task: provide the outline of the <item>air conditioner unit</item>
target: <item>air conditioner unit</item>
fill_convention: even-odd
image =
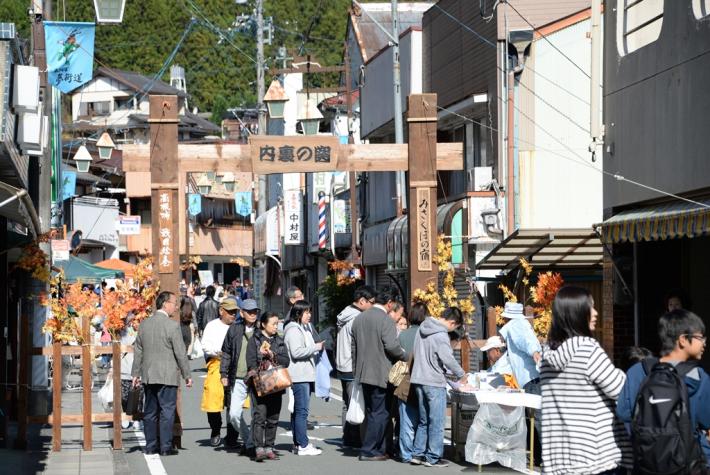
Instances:
[[[17,134],[17,142],[21,149],[26,152],[30,150],[41,151],[42,147],[42,132],[44,119],[42,113],[42,105],[40,102],[36,112],[26,112],[19,115]]]
[[[34,156],[41,156],[48,145],[49,137],[49,116],[42,116],[41,142],[41,145],[39,149],[37,149],[30,147],[24,150],[27,155]]]
[[[39,68],[32,66],[16,65],[14,70],[13,105],[14,110],[17,114],[37,112],[39,103],[39,87],[40,83],[39,76]]]

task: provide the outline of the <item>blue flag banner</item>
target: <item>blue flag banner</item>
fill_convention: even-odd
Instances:
[[[249,216],[252,211],[252,192],[237,192],[234,194],[235,204],[235,209],[238,214],[244,216]]]
[[[48,79],[50,83],[64,93],[68,93],[92,79],[94,54],[95,23],[63,22],[44,22]]]
[[[201,202],[202,196],[196,193],[192,193],[188,195],[189,204],[188,205],[189,213],[191,216],[195,216],[201,213]]]
[[[63,201],[75,195],[76,183],[76,179],[77,175],[76,172],[67,171],[63,171],[61,175],[60,197],[60,201],[64,202]]]

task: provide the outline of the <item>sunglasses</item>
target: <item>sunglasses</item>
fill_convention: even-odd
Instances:
[[[224,310],[231,315],[237,315],[239,311],[238,309],[233,309],[235,310]]]

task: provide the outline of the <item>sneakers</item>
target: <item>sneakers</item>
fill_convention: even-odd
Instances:
[[[439,459],[436,463],[431,463],[427,461],[423,461],[422,464],[427,467],[431,467],[444,468],[449,466],[449,462],[448,461],[443,459]]]
[[[121,422],[121,426],[124,430],[129,428],[131,424],[131,422],[129,421],[125,421],[125,420]]]
[[[143,429],[143,425],[141,421],[133,421],[132,426],[133,430],[135,431],[139,431]]]
[[[268,458],[264,449],[260,447],[256,449],[255,460],[257,462],[262,462]]]
[[[416,457],[412,457],[412,459],[408,462],[412,465],[422,465],[423,463],[423,462],[422,458],[418,457],[414,456]]]
[[[266,454],[267,459],[272,460],[278,460],[279,458],[278,454],[272,449],[274,448],[267,448],[265,452]]]
[[[222,441],[221,437],[218,435],[217,435],[210,438],[210,445],[213,447],[218,447],[220,444],[221,446]]]
[[[301,456],[314,456],[322,454],[322,450],[315,447],[311,444],[310,443],[305,447],[299,447],[298,451],[298,455]]]

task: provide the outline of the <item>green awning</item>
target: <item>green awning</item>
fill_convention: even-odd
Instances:
[[[602,223],[602,238],[605,243],[636,242],[662,240],[685,237],[690,238],[705,235],[710,231],[710,200],[697,201],[708,206],[681,201],[637,208],[621,212]]]
[[[96,266],[84,260],[74,256],[70,256],[69,261],[57,262],[55,266],[64,270],[65,281],[70,283],[78,281],[89,284],[97,284],[106,279],[111,279],[124,278],[124,273],[121,271],[106,269]]]

